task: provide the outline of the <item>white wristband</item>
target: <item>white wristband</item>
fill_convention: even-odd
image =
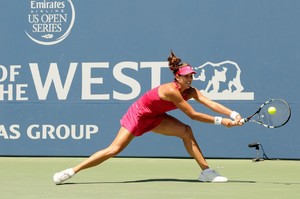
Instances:
[[[222,123],[222,117],[215,117],[214,120],[214,124],[219,125],[223,124]]]
[[[234,111],[232,111],[231,115],[230,113],[230,118],[234,120],[235,120],[235,118],[240,114],[238,112]]]

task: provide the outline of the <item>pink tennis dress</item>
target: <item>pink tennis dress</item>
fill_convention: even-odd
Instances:
[[[147,92],[133,104],[129,108],[126,113],[120,121],[121,125],[128,130],[135,136],[140,136],[156,127],[166,116],[166,112],[177,109],[176,105],[172,102],[160,99],[158,92],[159,86]],[[187,96],[183,94],[183,98],[186,100]]]

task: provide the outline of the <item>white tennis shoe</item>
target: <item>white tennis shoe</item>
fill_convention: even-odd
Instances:
[[[53,177],[53,180],[56,185],[62,184],[65,181],[73,177],[75,174],[72,168],[71,168],[55,173]]]
[[[215,171],[209,168],[204,170],[203,170],[200,175],[199,177],[199,181],[204,182],[227,182],[228,180],[227,178],[222,176]]]

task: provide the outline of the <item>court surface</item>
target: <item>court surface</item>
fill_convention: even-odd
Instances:
[[[0,187],[1,191],[0,196],[1,199],[32,199],[39,198],[48,199],[68,198],[77,199],[82,198],[91,199],[95,198],[118,199],[133,199],[137,198],[148,199],[173,199],[178,198],[187,199],[191,198],[228,199],[238,198],[248,199],[265,198],[280,199],[284,198],[293,199],[300,199],[300,161],[274,160],[267,160],[260,162],[254,163],[250,160],[243,160],[209,159],[208,161],[211,167],[230,179],[229,183],[202,183],[197,181],[200,171],[194,160],[190,159],[135,158],[114,158],[109,160],[100,166],[83,171],[62,185],[56,186],[52,181],[52,177],[54,172],[70,167],[82,161],[85,158],[34,158],[12,157],[0,157]]]

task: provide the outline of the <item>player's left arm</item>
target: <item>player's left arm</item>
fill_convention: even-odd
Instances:
[[[198,102],[204,105],[215,112],[218,113],[225,115],[229,117],[230,117],[233,112],[234,111],[225,106],[219,103],[209,99],[205,96],[197,89],[193,87],[191,87],[189,94],[191,98],[195,99]],[[239,114],[233,119],[238,123],[239,123],[242,118],[240,114]]]

